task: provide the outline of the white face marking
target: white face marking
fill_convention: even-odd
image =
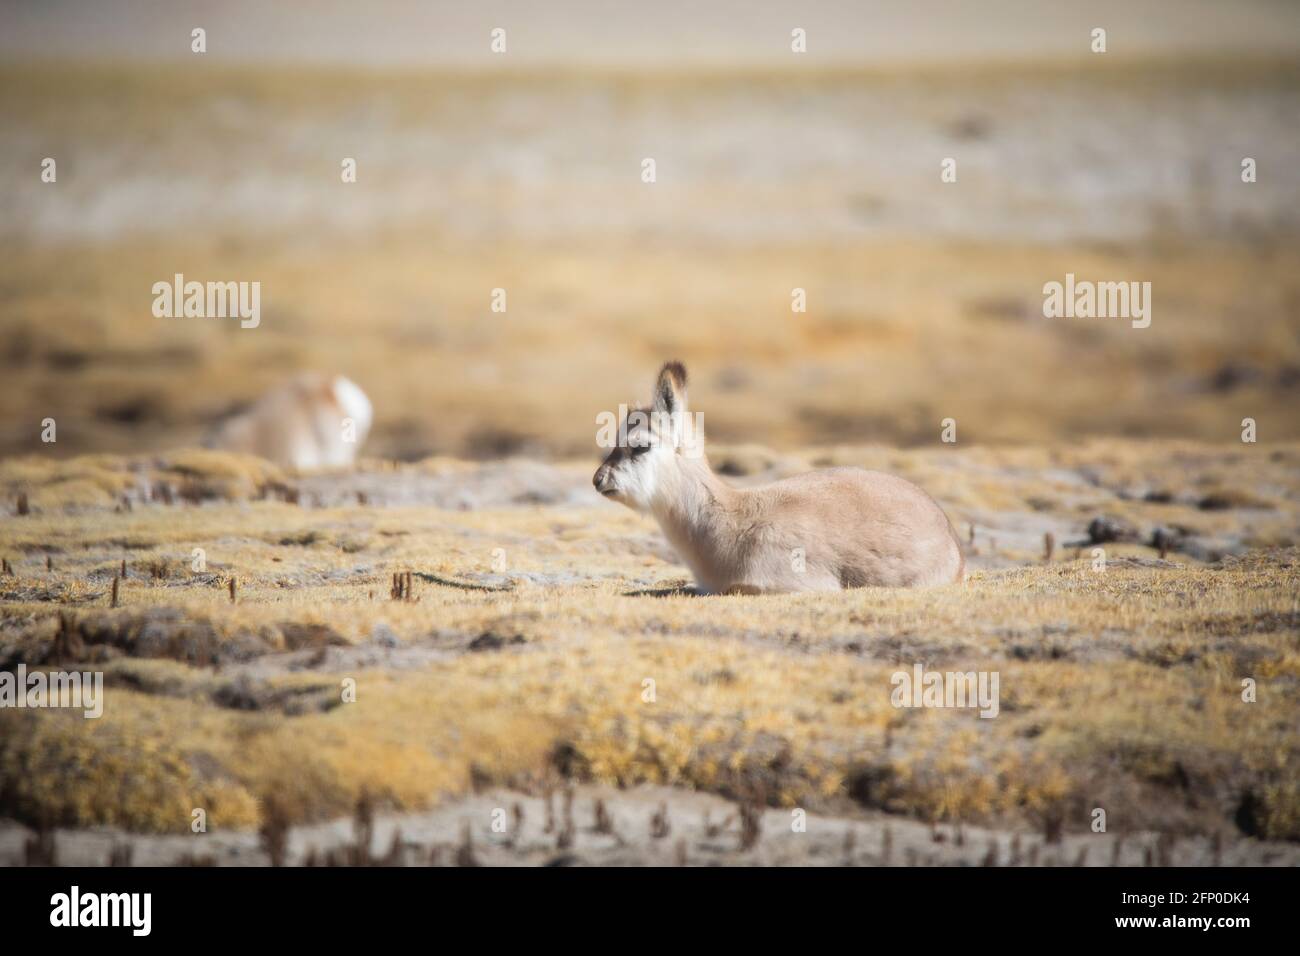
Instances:
[[[593,478],[593,482],[599,492],[609,498],[639,511],[649,511],[658,485],[659,471],[668,464],[674,454],[672,448],[661,441],[649,426],[630,417],[626,429],[626,445],[612,450]]]

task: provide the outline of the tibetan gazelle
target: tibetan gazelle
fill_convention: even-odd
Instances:
[[[896,476],[855,468],[835,468],[802,474],[760,487],[743,489],[730,486],[713,472],[703,454],[703,429],[687,408],[687,373],[681,363],[669,362],[659,374],[652,408],[632,410],[620,424],[618,442],[594,475],[593,484],[601,495],[653,516],[674,548],[689,566],[700,590],[712,593],[768,593],[835,590],[870,586],[903,587],[946,584],[964,579],[964,561],[958,537],[942,509],[921,488]]]
[[[351,467],[371,427],[373,416],[372,404],[360,387],[343,376],[303,373],[294,376],[267,392],[245,411],[218,424],[204,441],[208,447],[257,455],[283,466],[303,471]]]

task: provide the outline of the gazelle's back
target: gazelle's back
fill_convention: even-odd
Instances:
[[[751,574],[784,580],[766,582],[767,586],[779,583],[798,591],[873,586],[915,586],[959,582],[964,574],[964,562],[958,537],[944,512],[926,492],[904,479],[884,473],[855,468],[835,468],[798,475],[745,493],[742,514]],[[804,568],[788,576],[783,568],[798,548]]]

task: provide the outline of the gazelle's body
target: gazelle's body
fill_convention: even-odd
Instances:
[[[654,406],[645,425],[626,427],[626,442],[611,452],[593,480],[600,493],[653,516],[692,572],[701,591],[757,593],[834,590],[870,586],[904,587],[945,584],[963,579],[964,561],[957,535],[940,507],[918,486],[892,475],[853,468],[839,468],[807,473],[758,488],[735,489],[713,473],[702,453],[703,432],[686,411],[685,370],[671,362],[661,373]]]
[[[705,459],[688,464],[676,494],[657,496],[650,510],[674,548],[688,565],[702,591],[768,592],[819,591],[869,586],[901,587],[950,583],[960,579],[964,568],[961,550],[948,519],[934,501],[917,486],[888,474],[851,468],[814,471],[754,489],[733,489],[712,473]]]
[[[373,411],[370,401],[358,386],[345,377],[303,373],[270,390],[245,411],[220,423],[205,442],[211,447],[258,455],[283,466],[303,470],[351,466],[372,425]]]

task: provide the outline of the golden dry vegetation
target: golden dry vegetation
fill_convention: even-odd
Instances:
[[[807,451],[805,459],[890,466],[931,486],[961,527],[978,513],[967,584],[939,589],[772,597],[694,597],[652,523],[594,498],[458,510],[377,503],[310,506],[302,482],[251,460],[197,452],[153,459],[10,460],[0,470],[10,500],[26,494],[28,514],[4,520],[0,546],[16,573],[1,580],[0,650],[8,664],[102,667],[108,687],[101,720],[61,711],[0,712],[0,793],[7,808],[25,822],[183,832],[197,806],[221,829],[256,826],[268,799],[293,823],[346,815],[364,792],[396,810],[429,807],[489,784],[536,790],[568,780],[622,786],[648,782],[827,812],[862,806],[925,820],[1086,830],[1091,807],[1111,807],[1113,828],[1295,839],[1300,833],[1297,773],[1297,449],[1227,451],[1186,443],[1097,442],[1085,449],[901,451],[868,448]],[[990,721],[967,711],[894,709],[889,675],[918,661],[930,669],[999,671],[1002,712]],[[372,497],[435,473],[490,487],[492,468],[439,461],[401,467],[373,462],[335,484],[372,477]],[[1106,543],[1106,569],[1097,571],[1085,526],[1100,512],[1134,522],[1138,540]],[[1020,513],[1061,531],[1050,563],[1013,531]],[[1254,489],[1262,500],[1203,508],[1205,484]],[[1273,529],[1268,549],[1243,551],[1238,536],[1256,519]],[[1188,531],[1162,561],[1148,542],[1154,526]],[[1208,564],[1192,556],[1195,531],[1233,551]],[[581,488],[589,469],[581,463],[554,466],[557,484]],[[780,460],[758,449],[722,450],[717,461]],[[392,575],[411,571],[411,597],[394,597]],[[1171,501],[1127,500],[1144,487],[1170,492]],[[1242,678],[1258,682],[1258,702],[1242,702]],[[159,491],[198,483],[165,505]],[[118,609],[107,607],[124,559]],[[356,681],[356,702],[341,702],[346,679]],[[204,570],[193,568],[193,548],[205,550]],[[1088,464],[1094,480],[1070,482]]]

